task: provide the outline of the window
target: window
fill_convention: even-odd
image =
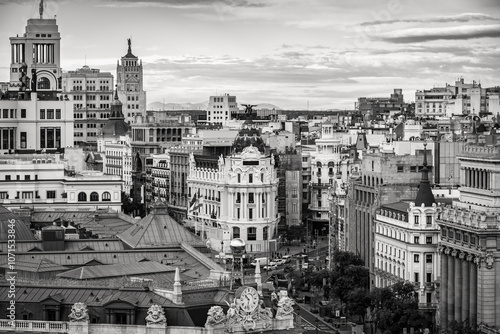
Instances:
[[[241,203],[241,193],[237,192],[239,193],[236,193],[236,203]]]
[[[419,263],[419,254],[414,254],[414,263]]]
[[[254,203],[254,193],[249,193],[248,203]]]
[[[467,234],[464,234],[463,236],[463,240],[466,244],[469,240],[469,238]]]
[[[30,180],[30,175],[25,175],[24,179],[26,180]]]
[[[20,142],[21,148],[27,148],[27,133],[25,132],[20,132]]]
[[[397,172],[399,173],[403,173],[404,171],[404,166],[397,166]]]
[[[431,236],[427,236],[426,239],[426,244],[432,244],[433,242],[431,241],[433,241]]]
[[[87,200],[87,196],[85,192],[80,192],[78,195],[78,201],[81,202],[86,202]]]
[[[268,238],[268,227],[264,227],[263,230],[263,240],[267,240]]]
[[[21,109],[21,118],[26,118],[26,109]]]
[[[92,192],[90,195],[90,201],[99,201],[99,196],[97,192]]]
[[[241,174],[237,174],[237,182],[240,183],[241,183]]]
[[[420,240],[419,236],[414,236],[414,242],[415,244],[419,244],[419,238]]]
[[[42,77],[38,79],[37,85],[37,89],[50,89],[50,83],[49,79],[45,77]]]
[[[426,263],[432,263],[432,254],[426,254]]]
[[[247,240],[252,241],[256,241],[257,231],[256,227],[249,227],[247,230]]]
[[[253,209],[251,208],[249,208],[249,220],[252,220],[253,218]]]
[[[0,199],[8,199],[9,197],[8,192],[0,192]]]
[[[47,199],[55,199],[56,197],[56,191],[47,191],[46,194]]]
[[[233,238],[240,238],[240,228],[238,227],[233,227]]]
[[[427,215],[426,218],[426,224],[428,225],[432,225],[432,218],[434,218],[430,215]]]
[[[102,195],[102,201],[111,201],[111,194],[108,192],[104,192]]]
[[[5,175],[5,180],[11,180],[11,175]]]
[[[414,273],[415,281],[415,283],[419,283],[419,273]]]
[[[54,109],[47,109],[47,119],[54,119]]]
[[[419,216],[415,215],[414,218],[414,223],[415,225],[419,225]]]
[[[411,173],[416,172],[417,172],[417,166],[410,166],[410,171]]]
[[[249,175],[249,183],[253,183],[253,175],[251,172]]]
[[[45,119],[45,109],[40,109],[40,119]]]
[[[432,282],[432,273],[426,273],[426,282]]]
[[[61,119],[61,109],[56,109],[56,115],[55,113],[56,119]]]

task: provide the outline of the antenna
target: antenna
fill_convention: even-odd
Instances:
[[[86,53],[85,55],[85,67],[86,65]]]

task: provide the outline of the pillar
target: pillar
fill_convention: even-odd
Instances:
[[[462,321],[461,315],[462,315],[462,285],[462,261],[460,260],[458,251],[455,250],[453,255],[455,264],[454,281],[454,320],[458,322]]]
[[[462,297],[462,320],[470,319],[470,270],[472,255],[465,255],[462,265],[462,273],[463,285],[464,291]]]
[[[441,328],[445,328],[448,321],[447,315],[448,299],[448,288],[449,284],[448,265],[448,256],[443,252],[446,250],[442,249],[440,250],[441,256],[441,289],[440,312],[440,320]]]
[[[472,324],[476,324],[477,322],[477,268],[476,257],[474,257],[471,262],[470,267],[469,287],[470,297],[470,308],[469,315],[470,323]]]
[[[454,319],[454,300],[453,296],[454,288],[454,280],[450,279],[448,280],[447,297],[447,318],[448,322]],[[448,274],[453,276],[454,272],[454,264],[455,264],[454,260],[452,256],[451,249],[447,249],[446,252],[450,257],[448,259]]]

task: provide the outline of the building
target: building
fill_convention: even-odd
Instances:
[[[435,284],[440,275],[440,264],[437,249],[437,244],[440,238],[440,231],[436,221],[439,210],[429,183],[426,155],[424,149],[424,159],[422,171],[422,177],[415,200],[411,202],[400,202],[385,204],[377,209],[374,219],[374,260],[375,286],[381,288],[389,286],[399,281],[410,281],[415,285],[420,308],[428,312],[431,316],[435,316],[438,298]]]
[[[440,322],[441,328],[446,328],[452,320],[460,322],[467,320],[474,324],[480,324],[484,327],[489,327],[496,330],[500,329],[500,308],[498,304],[500,291],[498,287],[498,283],[500,273],[498,245],[500,234],[498,217],[500,192],[499,194],[500,180],[496,175],[500,169],[500,151],[497,145],[476,144],[474,137],[472,141],[465,144],[458,156],[460,163],[460,198],[450,206],[445,206],[437,221],[441,231],[441,239],[439,243],[439,251],[441,255],[441,279]]]
[[[219,124],[224,125],[233,118],[239,112],[238,105],[236,101],[236,96],[232,96],[228,94],[226,94],[219,96],[210,96],[207,109],[207,123],[214,124]]]
[[[133,186],[132,173],[132,148],[130,142],[130,126],[125,121],[122,111],[122,104],[118,97],[117,91],[111,106],[111,113],[104,127],[100,129],[97,140],[97,151],[104,154],[103,165],[103,173],[111,175],[118,175],[124,181],[124,190],[130,192]],[[91,157],[87,156],[87,161]]]
[[[127,54],[120,59],[122,60],[117,62],[117,72],[116,76],[119,100],[123,101],[124,107],[123,111],[125,118],[128,123],[132,122],[134,116],[138,115],[142,116],[146,116],[146,92],[144,91],[143,70],[142,60],[132,54],[131,43],[131,39],[128,39],[128,47]]]
[[[26,32],[20,37],[10,37],[11,49],[10,80],[8,90],[3,94],[4,99],[0,100],[1,119],[0,124],[0,154],[26,151],[31,152],[45,150],[59,150],[74,144],[73,135],[74,130],[73,113],[73,101],[70,101],[61,94],[62,86],[62,81],[60,65],[60,36],[55,19],[43,19],[43,9],[40,9],[40,19],[29,19],[26,28]]]
[[[388,97],[359,97],[355,108],[363,115],[369,115],[372,119],[378,116],[386,117],[401,113],[407,113],[411,112],[413,108],[412,104],[406,103],[404,101],[404,97],[401,89],[394,89],[394,92]]]
[[[23,207],[36,208],[65,208],[69,205],[75,208],[88,209],[96,209],[100,208],[121,211],[121,197],[122,183],[120,178],[113,176],[106,176],[99,172],[78,172],[57,154],[22,154],[20,155],[4,155],[0,157],[0,201],[6,207],[11,209]]]
[[[111,112],[111,104],[113,100],[113,75],[108,72],[102,72],[98,69],[92,69],[86,65],[81,68],[74,71],[70,71],[62,73],[62,87],[63,93],[70,101],[74,101],[74,128],[75,146],[89,146],[95,150],[96,148],[97,137],[100,130],[106,123]]]
[[[393,148],[383,146],[379,149],[366,150],[362,155],[361,167],[362,175],[359,179],[352,179],[347,186],[346,211],[347,218],[345,227],[348,232],[346,240],[346,249],[360,256],[365,262],[365,266],[369,268],[372,276],[372,287],[374,283],[374,231],[373,220],[376,208],[388,203],[392,203],[402,200],[412,200],[417,195],[417,185],[419,181],[418,172],[422,169],[423,142],[419,148],[415,147],[414,152],[400,155],[396,154]],[[429,165],[430,175],[434,169]],[[432,161],[430,157],[427,161]]]

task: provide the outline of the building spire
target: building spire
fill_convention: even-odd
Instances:
[[[43,19],[43,9],[44,7],[43,0],[40,0],[39,9],[40,20],[41,19]]]
[[[132,54],[131,49],[131,38],[129,38],[127,39],[128,43],[128,54]]]
[[[427,144],[424,142],[424,156],[422,172],[422,179],[421,179],[418,191],[415,202],[415,206],[421,206],[423,205],[427,207],[432,205],[436,203],[435,199],[430,186],[429,177],[429,170],[427,166],[427,152],[426,148]]]

